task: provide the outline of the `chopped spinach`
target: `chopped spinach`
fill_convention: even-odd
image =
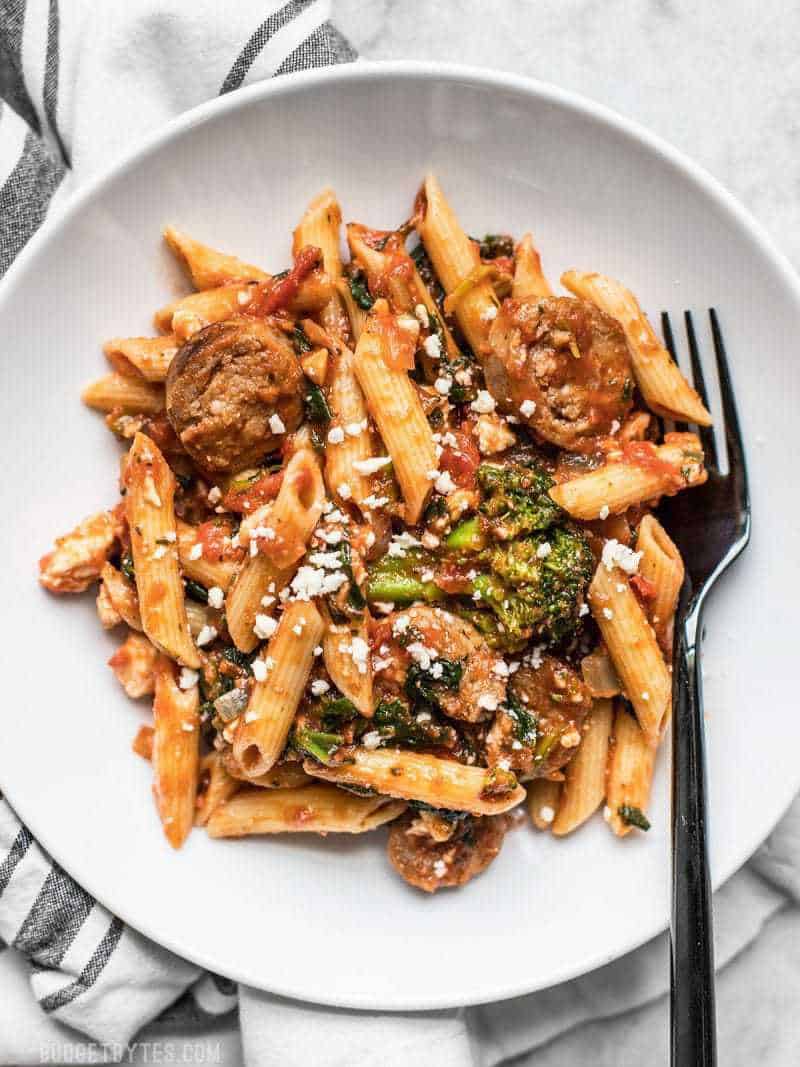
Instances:
[[[325,423],[329,422],[332,416],[328,403],[323,392],[320,387],[312,383],[309,383],[308,390],[304,398],[306,419],[310,422],[315,423]]]
[[[357,271],[349,277],[349,285],[352,297],[358,306],[365,310],[370,310],[374,302],[367,285],[366,277],[362,271]]]
[[[635,827],[645,832],[649,830],[651,826],[650,822],[639,807],[627,805],[621,805],[618,809],[618,814],[624,823],[629,826]]]

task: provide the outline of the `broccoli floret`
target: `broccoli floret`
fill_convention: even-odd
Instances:
[[[417,551],[409,551],[403,556],[391,556],[387,554],[370,567],[366,586],[367,598],[370,602],[379,601],[408,604],[416,600],[430,602],[442,599],[445,593],[432,582],[422,579],[422,573],[432,567],[433,557]]]
[[[549,644],[560,642],[574,630],[584,590],[592,574],[593,560],[588,543],[580,533],[567,527],[554,527],[545,534],[533,535],[495,546],[483,554],[491,570],[475,578],[474,587],[483,603],[493,611],[511,639],[531,638],[534,634]]]
[[[453,661],[441,658],[432,662],[429,668],[423,668],[420,664],[414,663],[408,668],[405,684],[406,694],[413,704],[438,708],[440,703],[439,696],[441,690],[458,690],[463,673],[463,664],[458,661]]]
[[[563,512],[550,497],[548,491],[554,483],[550,475],[539,467],[512,463],[506,464],[482,463],[478,469],[477,478],[484,497],[479,509],[489,533],[497,539],[507,541],[526,533],[546,530],[563,519]]]
[[[372,719],[368,724],[371,729],[377,728],[383,742],[394,744],[401,744],[411,747],[420,746],[453,748],[457,741],[457,734],[452,726],[442,724],[431,713],[421,716],[421,721],[408,704],[400,699],[379,702]]]

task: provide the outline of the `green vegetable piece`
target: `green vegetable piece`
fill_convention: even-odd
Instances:
[[[343,737],[338,734],[303,729],[297,732],[294,737],[294,743],[296,747],[310,755],[320,763],[329,764],[334,753],[343,742]]]
[[[313,346],[302,327],[298,325],[294,328],[292,335],[293,342],[297,351],[302,354],[312,350]]]
[[[252,674],[252,663],[255,653],[250,654],[242,652],[233,645],[222,648],[222,656],[229,662],[245,670],[248,674]]]
[[[480,257],[485,260],[490,260],[502,257],[512,257],[514,254],[514,240],[512,236],[508,234],[486,234],[480,242]]]
[[[320,387],[312,383],[309,383],[307,392],[304,398],[306,416],[307,420],[313,423],[325,423],[329,422],[332,416],[328,403],[323,392]]]
[[[445,659],[435,659],[428,668],[423,668],[420,664],[414,663],[408,668],[405,684],[405,691],[412,703],[435,707],[439,707],[440,703],[439,694],[442,689],[454,691],[458,689],[463,673],[463,664],[459,661],[452,661]]]
[[[431,602],[443,599],[445,594],[434,582],[424,581],[418,575],[428,565],[426,557],[418,553],[409,553],[404,557],[393,557],[386,554],[370,568],[366,588],[367,599],[371,602],[380,601],[407,604],[417,600]]]
[[[208,592],[204,587],[195,581],[190,579],[185,579],[184,583],[186,595],[195,601],[206,604],[208,601]]]
[[[347,697],[341,697],[323,702],[320,712],[320,721],[325,730],[332,730],[341,724],[358,716],[358,711],[352,702]]]
[[[390,701],[381,701],[378,705],[372,720],[365,720],[368,730],[377,729],[383,742],[403,744],[409,747],[421,746],[436,747],[452,747],[457,740],[456,733],[453,727],[443,724],[431,715],[430,719],[419,722],[414,711],[402,700],[397,699]]]
[[[626,825],[632,826],[646,832],[650,829],[651,825],[649,821],[641,809],[635,806],[621,805],[618,809],[618,813],[620,817]]]
[[[484,463],[478,467],[477,479],[483,494],[483,500],[480,506],[481,514],[486,518],[490,533],[498,539],[507,540],[528,532],[543,531],[564,518],[564,513],[550,497],[548,492],[554,483],[550,475],[544,470],[537,467],[512,463],[506,464]]]
[[[374,302],[372,297],[369,292],[365,275],[360,270],[350,276],[349,281],[350,290],[353,298],[357,305],[365,310],[370,310]]]
[[[445,544],[447,548],[454,551],[471,552],[478,552],[486,546],[486,540],[481,529],[479,516],[472,516],[455,527],[446,539]]]
[[[120,561],[120,570],[129,580],[135,582],[135,570],[132,556],[129,554],[125,554]]]

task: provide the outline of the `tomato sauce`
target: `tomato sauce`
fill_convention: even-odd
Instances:
[[[476,473],[481,461],[480,453],[472,437],[460,431],[456,431],[453,435],[456,439],[456,445],[449,445],[445,446],[438,462],[439,469],[448,472],[456,486],[463,489],[473,490],[477,488]]]
[[[225,550],[225,539],[230,537],[231,531],[227,524],[211,520],[198,525],[196,536],[196,541],[202,544],[203,548],[202,557],[206,560],[214,562],[222,561]]]
[[[277,496],[283,480],[284,472],[281,470],[274,473],[265,473],[250,484],[240,489],[230,489],[225,495],[222,502],[226,510],[244,514],[250,513],[262,505],[271,501]]]
[[[301,282],[321,263],[322,253],[318,247],[308,245],[302,248],[296,257],[293,266],[284,277],[255,287],[255,295],[245,310],[246,315],[265,316],[274,314],[285,309],[297,295]]]

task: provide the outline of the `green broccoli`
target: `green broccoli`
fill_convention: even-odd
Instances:
[[[491,570],[476,577],[473,584],[481,602],[493,611],[509,637],[513,640],[537,636],[548,643],[557,643],[572,633],[577,623],[579,605],[593,569],[593,559],[588,543],[578,531],[567,527],[554,527],[545,534],[532,535],[496,545],[483,554]]]
[[[404,556],[391,556],[387,554],[370,567],[366,587],[367,599],[372,602],[390,602],[403,605],[418,600],[429,602],[442,599],[445,593],[431,581],[423,580],[421,574],[432,566],[432,557],[416,551],[407,551]]]
[[[526,533],[545,530],[562,520],[564,513],[550,497],[548,492],[554,483],[550,475],[544,470],[534,465],[482,463],[478,469],[477,477],[483,496],[480,510],[484,524],[490,534],[497,539],[507,541]]]
[[[415,714],[410,705],[399,699],[383,701],[378,704],[372,720],[368,720],[369,727],[377,730],[381,737],[382,743],[401,744],[411,747],[420,746],[453,748],[458,739],[453,727],[442,723],[430,712]]]
[[[414,705],[438,708],[440,704],[439,693],[443,690],[458,690],[463,673],[463,664],[459,661],[443,659],[435,659],[427,669],[414,662],[407,671],[405,686],[406,694]]]

